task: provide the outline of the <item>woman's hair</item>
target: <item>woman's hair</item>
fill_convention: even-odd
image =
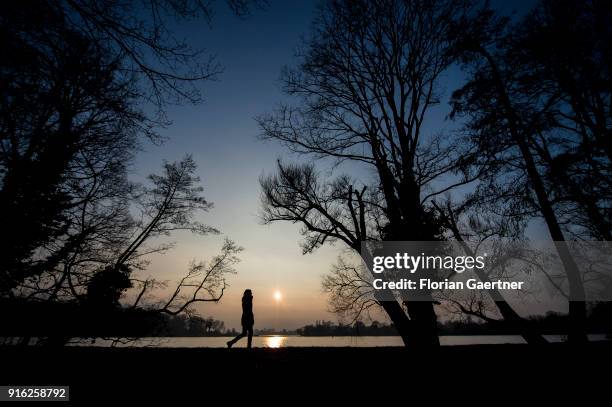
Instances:
[[[252,297],[252,291],[249,289],[247,289],[244,291],[243,298],[248,297]]]

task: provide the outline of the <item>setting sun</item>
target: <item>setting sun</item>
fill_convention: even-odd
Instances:
[[[274,297],[275,301],[280,302],[282,298],[282,295],[280,291],[276,290],[274,293]]]

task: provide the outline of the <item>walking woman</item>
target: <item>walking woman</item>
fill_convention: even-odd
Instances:
[[[246,336],[247,336],[248,340],[247,344],[247,348],[251,349],[252,341],[254,320],[253,307],[253,298],[252,293],[250,289],[246,289],[243,295],[242,300],[242,319],[241,317],[242,332],[237,336],[233,339],[227,342],[228,348],[231,348],[237,341]]]

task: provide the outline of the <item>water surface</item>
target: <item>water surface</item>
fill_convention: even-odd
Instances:
[[[253,346],[268,348],[293,347],[387,347],[404,346],[400,336],[326,336],[316,337],[272,335],[253,337]],[[187,348],[219,348],[226,347],[226,342],[232,338],[226,337],[164,337],[162,338],[144,338],[123,343],[107,340],[97,339],[93,344],[90,339],[73,345],[85,346],[127,346],[152,347]],[[457,335],[455,336],[441,336],[440,341],[443,346],[484,344],[520,344],[525,342],[521,336],[515,335],[481,335],[467,336]],[[550,342],[559,342],[566,339],[560,335],[544,335]],[[243,339],[233,346],[238,348],[246,347],[247,339]],[[591,340],[605,340],[605,335],[589,335]]]

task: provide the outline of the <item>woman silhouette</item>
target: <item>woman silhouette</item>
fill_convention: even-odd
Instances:
[[[253,298],[252,293],[250,289],[245,289],[242,299],[242,316],[241,318],[242,332],[237,336],[233,339],[227,342],[228,348],[231,348],[237,341],[246,336],[248,336],[247,348],[251,348],[253,332],[254,318],[252,307],[252,302]]]

